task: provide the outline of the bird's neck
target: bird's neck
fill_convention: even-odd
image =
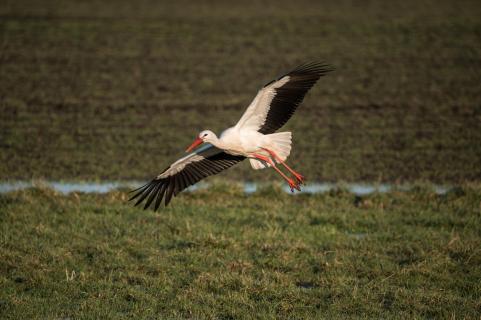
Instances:
[[[207,141],[216,147],[220,149],[224,149],[225,145],[223,141],[216,136],[214,137],[209,141]]]

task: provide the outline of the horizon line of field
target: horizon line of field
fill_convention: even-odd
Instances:
[[[75,182],[59,181],[31,181],[17,180],[15,181],[6,181],[0,182],[0,194],[33,188],[45,188],[52,189],[62,194],[66,195],[73,192],[86,193],[96,193],[100,194],[123,189],[134,189],[146,184],[138,180],[96,182],[80,181]],[[338,190],[345,190],[355,195],[360,196],[378,193],[386,193],[396,191],[406,192],[411,190],[417,185],[413,183],[404,183],[400,184],[392,183],[377,183],[355,182],[347,183],[315,182],[301,186],[301,191],[297,191],[291,192],[289,186],[284,184],[281,188],[285,193],[292,194],[318,194]],[[274,185],[267,183],[243,182],[241,188],[245,194],[251,194],[261,190],[264,186]],[[427,183],[428,188],[438,195],[446,194],[456,186],[450,185]],[[201,182],[197,184],[189,187],[184,191],[193,192],[200,190],[204,190],[216,185],[216,183]],[[238,185],[238,183],[233,183],[233,185]]]

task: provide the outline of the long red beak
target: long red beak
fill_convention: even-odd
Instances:
[[[197,139],[187,148],[186,152],[190,152],[199,145],[203,143],[203,140],[199,138],[195,138]]]

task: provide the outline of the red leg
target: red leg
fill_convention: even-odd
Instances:
[[[286,169],[294,175],[299,184],[303,184],[305,179],[302,175],[295,171],[286,164],[281,158],[277,156],[278,155],[271,150],[263,148],[266,151],[275,159],[280,163],[286,167]]]
[[[266,156],[261,155],[257,154],[253,154],[254,157],[260,160],[268,163],[287,181],[292,192],[296,189],[299,191],[301,191],[299,185],[296,183],[291,179],[284,174],[281,170],[277,168],[275,164],[272,160],[272,159]]]

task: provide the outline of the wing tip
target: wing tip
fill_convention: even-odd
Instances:
[[[162,199],[164,189],[165,181],[161,179],[154,179],[142,186],[129,192],[129,193],[136,192],[128,201],[132,201],[138,199],[133,206],[139,206],[147,197],[147,200],[144,205],[143,209],[146,210],[154,203],[154,211],[156,211]]]
[[[335,67],[323,61],[317,61],[313,61],[305,62],[297,67],[292,71],[289,74],[293,73],[312,74],[318,75],[319,77],[327,74],[336,70]]]
[[[317,77],[317,79],[328,74],[329,73],[335,71],[336,69],[335,67],[323,61],[312,60],[312,61],[305,62],[299,65],[295,68],[279,77],[270,81],[263,86],[264,88],[281,79],[286,76],[291,75],[299,74],[306,75],[313,75]]]

